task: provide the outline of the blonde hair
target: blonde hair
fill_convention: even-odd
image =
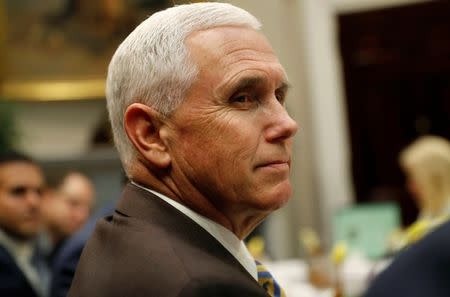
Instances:
[[[415,141],[400,153],[400,164],[420,192],[420,199],[422,200],[421,213],[434,217],[440,215],[445,211],[449,212],[450,200],[450,142],[444,138],[437,136],[423,136]]]

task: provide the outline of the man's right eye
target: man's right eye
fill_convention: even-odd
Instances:
[[[10,193],[14,196],[22,196],[26,193],[27,189],[26,187],[22,186],[18,186],[13,188],[10,190]]]

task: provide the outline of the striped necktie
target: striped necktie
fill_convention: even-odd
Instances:
[[[254,260],[257,266],[258,278],[258,282],[266,291],[271,297],[286,297],[286,295],[284,291],[279,285],[265,266],[258,261]]]

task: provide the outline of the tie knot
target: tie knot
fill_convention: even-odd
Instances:
[[[258,282],[266,291],[271,297],[286,297],[286,295],[284,291],[279,285],[272,275],[263,264],[256,260],[255,261],[257,267],[258,277]]]

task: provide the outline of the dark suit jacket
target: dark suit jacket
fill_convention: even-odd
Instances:
[[[191,297],[195,296],[220,297],[234,297],[238,296],[255,297],[267,297],[267,294],[233,256],[212,236],[189,218],[167,203],[154,195],[133,185],[128,185],[119,201],[115,214],[97,223],[96,230],[84,249],[68,297],[169,297],[174,296]]]
[[[403,252],[397,256],[396,260],[384,271],[376,278],[364,297],[395,297],[399,296],[418,297],[446,297],[450,296],[450,220],[417,243],[409,247]]]
[[[94,214],[83,228],[65,242],[56,255],[53,262],[52,272],[53,276],[50,289],[50,297],[66,297],[73,279],[77,265],[84,247],[88,239],[91,235],[95,227],[96,221],[104,216],[111,215],[114,211],[114,204],[109,204],[102,208]]]
[[[32,287],[21,270],[17,265],[12,257],[9,253],[4,247],[0,246],[0,297],[37,297],[37,295]]]

